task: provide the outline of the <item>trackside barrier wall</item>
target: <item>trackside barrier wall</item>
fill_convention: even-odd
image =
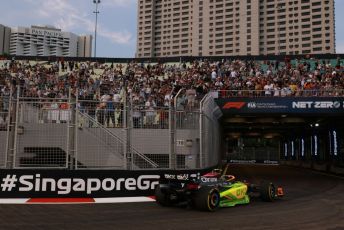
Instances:
[[[336,166],[335,164],[327,163],[322,163],[322,164],[314,162],[304,161],[291,161],[281,160],[280,163],[282,165],[290,166],[294,167],[298,167],[303,168],[310,169],[321,172],[334,174],[342,176],[344,176],[344,167],[340,166]]]
[[[159,183],[159,178],[166,175],[176,178],[182,176],[182,180],[186,180],[192,176],[198,175],[202,175],[212,170],[212,168],[192,170],[115,170],[91,170],[44,170],[40,169],[28,170],[0,170],[0,181],[13,181],[12,178],[16,178],[15,184],[11,184],[10,188],[5,186],[0,194],[0,198],[90,198],[129,197],[146,196],[153,196],[156,185]],[[147,197],[147,200],[151,200]]]

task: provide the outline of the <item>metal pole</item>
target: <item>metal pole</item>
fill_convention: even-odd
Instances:
[[[125,139],[123,146],[123,154],[124,152],[123,159],[123,168],[128,170],[129,169],[130,169],[128,162],[128,152],[127,148],[128,142],[128,135],[127,118],[127,94],[125,91],[124,95],[123,106],[123,110],[120,106],[120,113],[122,113],[122,119],[123,119],[122,123],[122,127],[119,127],[124,129],[125,133],[124,137],[125,135],[124,141]]]
[[[71,123],[71,119],[67,119],[67,123],[66,144],[66,155],[65,159],[66,163],[65,167],[70,169],[71,170],[73,169],[72,158],[73,160],[72,155],[70,150],[71,144],[70,135]],[[71,87],[69,88],[68,97],[68,106],[71,107]],[[71,162],[68,162],[68,159],[71,159]]]
[[[7,127],[6,144],[6,148],[5,161],[5,165],[4,163],[5,168],[10,168],[11,166],[9,161],[9,156],[8,156],[10,151],[9,150],[10,145],[12,145],[11,148],[13,148],[13,143],[10,144],[10,132],[13,132],[14,128],[11,119],[14,114],[12,114],[14,110],[13,109],[13,96],[12,98],[13,90],[11,86],[10,91],[9,99],[8,114],[6,119],[7,121]],[[12,139],[13,141],[13,138]]]
[[[100,12],[98,10],[98,5],[100,2],[100,0],[93,0],[93,1],[96,5],[96,10],[92,13],[95,13],[96,17],[95,26],[95,38],[94,53],[94,57],[97,57],[96,53],[97,49],[97,29],[98,19],[98,15]]]
[[[171,91],[170,90],[169,103],[169,132],[170,136],[169,138],[170,142],[169,155],[169,169],[175,169],[176,167],[175,150],[175,142],[176,124],[176,119],[175,114],[176,110],[174,110],[174,108],[172,104],[172,96],[174,89],[173,87]]]
[[[74,168],[77,169],[78,169],[78,136],[79,118],[78,120],[79,113],[78,98],[79,92],[77,88],[75,94],[76,95],[75,106],[75,116],[74,133],[74,158],[73,160],[75,164]],[[70,115],[72,115],[71,106],[69,109]]]
[[[177,99],[181,93],[184,89],[180,89],[174,99],[174,103],[175,111],[177,108]]]
[[[200,142],[200,168],[204,167],[203,166],[204,160],[203,162],[203,157],[204,153],[202,144],[203,142],[203,106],[204,102],[207,98],[209,94],[208,94],[201,100],[200,105],[200,111],[199,126]]]
[[[14,168],[17,166],[15,165],[17,150],[17,144],[18,128],[19,110],[20,92],[20,86],[17,86],[17,101],[15,113],[16,114],[15,119],[14,136],[13,154],[12,161],[12,168]]]
[[[172,125],[174,121],[173,122],[172,115],[173,115],[172,110],[172,103],[170,99],[169,108],[169,132],[170,136],[169,141],[170,139],[170,148],[169,155],[170,153],[169,160],[169,169],[173,169],[174,168],[174,164],[172,162],[174,161],[173,157],[174,149],[174,129],[173,125]]]
[[[174,107],[171,106],[171,102],[170,105],[170,128],[170,142],[171,140],[170,147],[170,152],[171,156],[170,169],[176,169],[177,165],[176,158],[176,150],[175,146],[176,140],[177,119],[177,99],[184,89],[180,89],[177,94],[174,98]]]
[[[128,118],[128,122],[129,142],[129,152],[131,160],[131,170],[135,169],[134,168],[134,161],[133,144],[133,138],[132,133],[133,129],[133,121],[132,117],[133,111],[133,106],[132,92],[130,95],[130,99],[128,111],[129,111]]]

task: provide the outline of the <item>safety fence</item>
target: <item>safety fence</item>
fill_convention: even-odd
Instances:
[[[208,109],[200,108],[195,102],[190,106],[190,102],[185,99],[184,91],[180,91],[171,102],[169,106],[161,107],[141,105],[131,102],[130,98],[120,103],[109,101],[96,101],[78,100],[71,91],[68,98],[35,98],[21,97],[20,90],[16,90],[8,101],[7,110],[0,112],[1,122],[0,139],[3,144],[0,148],[0,167],[5,168],[28,169],[69,169],[73,170],[98,169],[133,170],[174,169],[195,169],[215,166],[219,161],[217,144],[213,145],[218,142],[218,121],[212,117],[213,108]],[[177,107],[178,98],[184,98],[186,107]],[[208,107],[211,104],[203,104]],[[202,147],[207,150],[201,151]]]
[[[6,163],[7,159],[6,158],[7,154],[8,141],[9,129],[9,125],[10,119],[9,121],[10,116],[9,115],[9,111],[2,111],[4,110],[0,111],[0,144],[0,168],[2,168],[6,167]]]
[[[71,135],[69,127],[72,119],[70,108],[72,106],[68,100],[60,100],[48,99],[43,101],[35,99],[26,100],[28,99],[17,100],[14,141],[13,164],[14,168],[68,168],[68,154],[66,154],[69,150],[68,141]]]

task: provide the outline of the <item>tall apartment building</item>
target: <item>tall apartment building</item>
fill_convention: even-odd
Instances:
[[[83,35],[78,37],[78,49],[77,54],[78,52],[78,57],[91,57],[92,55],[92,40],[93,36],[91,35]]]
[[[10,40],[11,28],[5,26],[0,24],[0,55],[3,54],[9,54],[10,42]]]
[[[6,27],[6,32],[2,38],[2,28],[0,24],[0,43],[4,45],[10,55],[25,56],[60,56],[83,57],[92,57],[92,35],[79,36],[70,32],[64,32],[59,29],[49,26],[38,26],[10,28]],[[2,45],[0,45],[0,55]]]
[[[195,56],[222,56],[245,55],[289,54],[328,53],[335,53],[334,0],[188,0],[138,0],[138,35],[136,57]]]

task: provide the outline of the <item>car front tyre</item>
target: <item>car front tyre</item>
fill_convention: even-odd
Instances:
[[[263,201],[271,202],[275,200],[276,194],[276,189],[273,183],[269,182],[263,182],[260,186],[260,196]]]

